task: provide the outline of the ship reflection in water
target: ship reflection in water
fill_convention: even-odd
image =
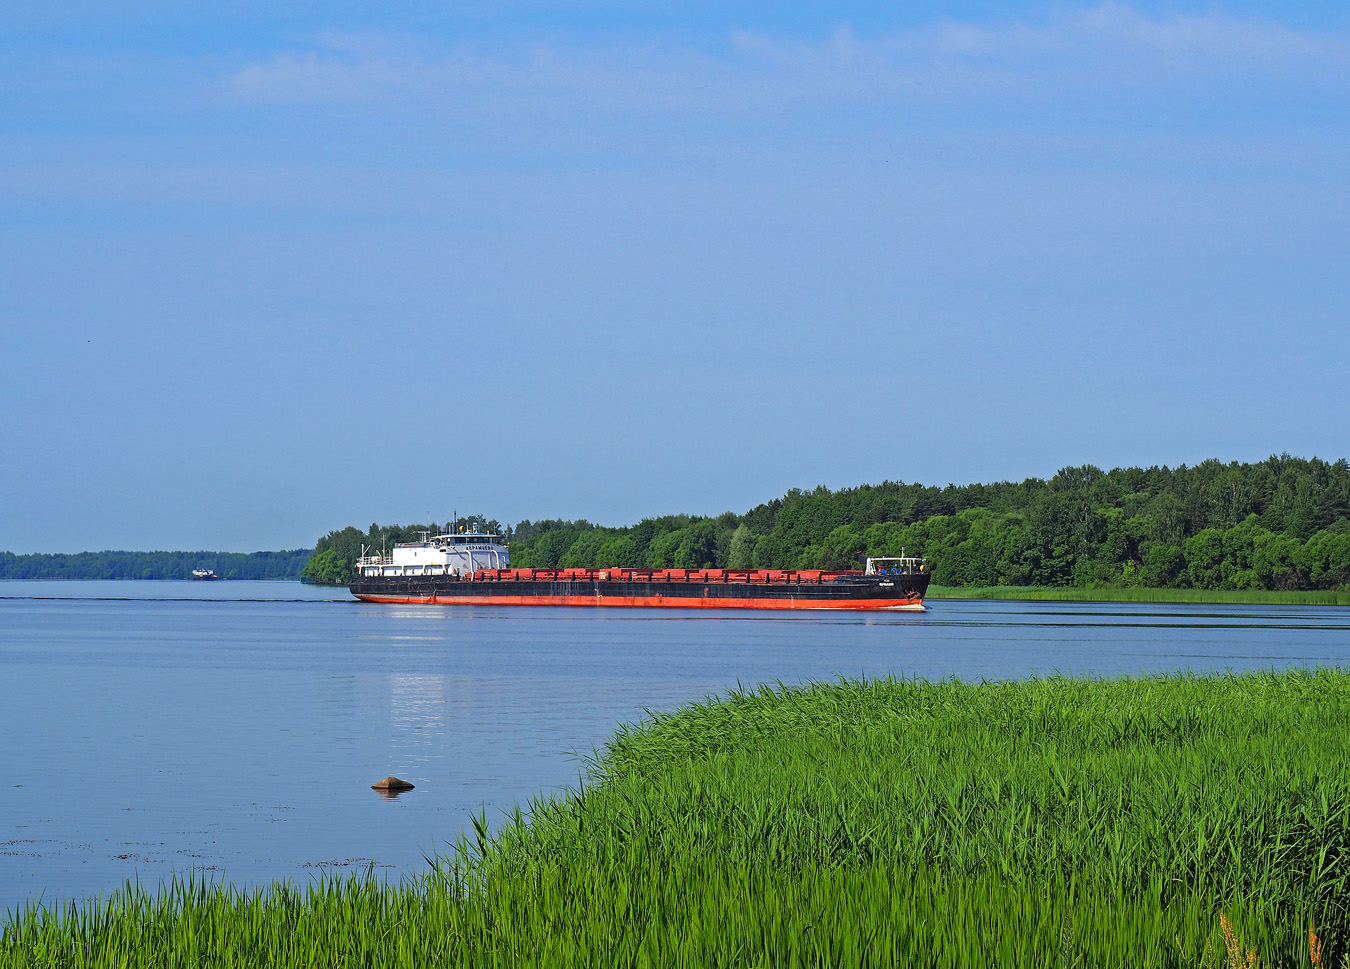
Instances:
[[[442,745],[446,734],[444,713],[446,676],[438,674],[392,673],[386,677],[389,708],[387,756],[395,775],[385,780],[408,778],[420,785],[426,782],[425,767],[435,756],[436,749]],[[378,788],[378,792],[384,799],[395,800],[414,788],[394,785]]]

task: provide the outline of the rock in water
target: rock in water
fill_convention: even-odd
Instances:
[[[415,785],[409,782],[393,776],[389,776],[371,785],[372,789],[383,791],[405,791],[414,789]]]

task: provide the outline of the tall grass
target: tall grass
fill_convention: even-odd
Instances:
[[[1227,604],[1322,605],[1350,605],[1350,590],[1304,590],[1300,591],[1260,590],[1217,590],[1150,588],[1010,586],[975,587],[955,587],[932,585],[927,592],[927,598],[1059,601]]]
[[[1310,924],[1322,943],[1321,965],[1338,964],[1350,920],[1350,673],[1322,671],[1218,677],[1181,676],[1115,680],[1053,679],[987,684],[885,680],[743,691],[620,729],[579,791],[536,802],[489,833],[486,818],[425,873],[388,888],[361,878],[247,892],[190,881],[65,908],[17,913],[0,938],[0,961],[7,965],[660,965],[1191,966],[1224,964],[1234,945],[1268,963],[1310,965]]]

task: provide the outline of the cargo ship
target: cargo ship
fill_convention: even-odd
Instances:
[[[363,546],[349,590],[357,598],[368,602],[425,604],[607,606],[612,607],[737,608],[789,610],[922,610],[930,576],[921,557],[866,558],[865,569],[845,571],[756,569],[510,568],[509,550],[498,535],[478,531],[457,534],[423,535],[420,542],[396,544],[391,551],[369,551]]]

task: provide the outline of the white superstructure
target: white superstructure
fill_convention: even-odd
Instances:
[[[360,577],[457,576],[471,574],[480,569],[509,568],[509,551],[500,541],[500,536],[479,532],[433,535],[425,533],[421,542],[395,544],[390,553],[369,553],[364,547],[356,565]]]

